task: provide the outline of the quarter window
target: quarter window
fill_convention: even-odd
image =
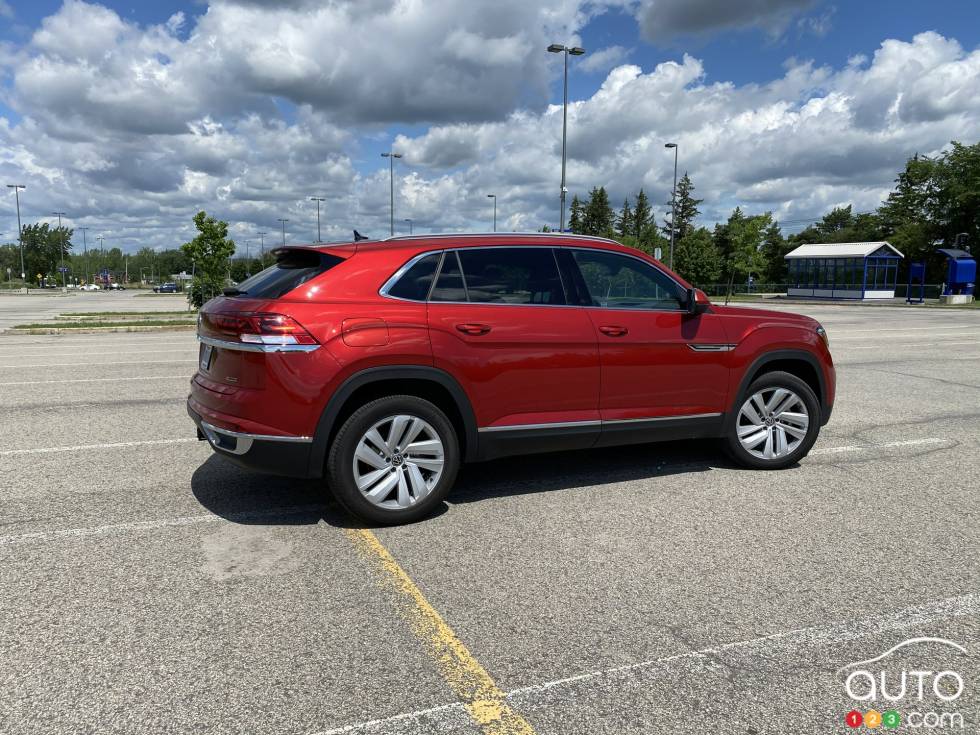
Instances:
[[[426,256],[415,263],[399,278],[397,282],[388,289],[387,294],[394,297],[418,301],[424,301],[428,295],[441,254],[437,252]]]
[[[593,306],[620,309],[681,310],[684,299],[679,285],[659,270],[635,258],[609,252],[586,250],[573,250],[574,257],[588,289]]]

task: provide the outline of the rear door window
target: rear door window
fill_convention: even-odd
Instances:
[[[342,262],[342,258],[330,254],[308,249],[289,249],[276,252],[276,263],[268,268],[245,280],[233,289],[229,289],[228,294],[255,298],[266,298],[271,299],[280,298],[296,288]]]
[[[481,303],[562,305],[566,303],[564,291],[554,254],[550,248],[527,247],[492,247],[484,248],[462,249],[458,251],[466,293],[469,303]]]

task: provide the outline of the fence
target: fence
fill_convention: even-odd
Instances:
[[[783,283],[753,283],[751,289],[743,282],[732,286],[732,295],[742,295],[779,294],[785,296],[789,284]],[[710,297],[724,297],[728,292],[728,283],[708,284],[698,286]],[[927,299],[939,299],[941,295],[942,284],[925,284],[923,291],[923,297]],[[905,299],[909,288],[906,283],[897,283],[895,290],[895,297]],[[913,298],[918,298],[919,286],[913,285],[912,290]]]

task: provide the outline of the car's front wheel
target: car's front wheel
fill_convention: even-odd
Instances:
[[[794,463],[807,454],[818,436],[821,422],[819,401],[810,386],[798,377],[782,371],[774,371],[761,376],[750,385],[736,411],[727,421],[725,440],[728,453],[738,464],[757,469],[781,469]]]
[[[327,459],[327,475],[335,497],[351,513],[367,521],[384,524],[408,523],[428,515],[440,504],[453,485],[460,464],[458,440],[451,422],[436,405],[419,397],[403,395],[383,397],[361,407],[346,420],[334,439]]]

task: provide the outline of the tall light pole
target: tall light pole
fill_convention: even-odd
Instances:
[[[100,234],[96,239],[100,242],[100,266],[104,265],[104,235]],[[108,277],[106,276],[103,281],[105,285],[108,285]],[[152,258],[151,261],[151,281],[153,280],[152,269]]]
[[[24,261],[23,238],[21,220],[19,206],[19,190],[27,189],[25,185],[7,184],[7,188],[13,188],[15,192],[16,209],[17,213],[18,229],[18,239],[20,247],[21,273],[21,278],[26,288],[26,275]]]
[[[407,218],[403,221],[408,223],[410,228],[410,235],[414,234],[413,233],[413,221],[411,218]]]
[[[278,220],[282,226],[282,245],[284,248],[286,243],[285,240],[285,223],[289,221],[288,219],[280,218]]]
[[[487,194],[487,197],[493,199],[493,232],[496,232],[496,220],[497,198],[497,194]]]
[[[390,235],[394,237],[394,191],[393,168],[394,159],[398,158],[402,158],[402,154],[396,153],[390,151],[388,152],[381,153],[381,156],[389,159],[390,171]]]
[[[666,143],[665,148],[674,150],[674,172],[673,179],[672,200],[671,204],[672,208],[671,223],[671,233],[668,268],[673,269],[674,246],[676,225],[676,197],[677,175],[677,167],[678,145],[675,143]]]
[[[314,196],[309,199],[316,202],[317,216],[317,242],[322,242],[321,238],[320,219],[320,203],[326,200],[324,197],[319,197]]]
[[[250,263],[249,247],[250,243],[247,239],[245,242],[246,253],[245,274],[246,278],[251,276],[249,269]]]
[[[66,213],[58,211],[51,214],[58,217],[58,223],[59,233],[61,237],[61,265],[60,269],[63,282],[63,287],[66,291],[66,273],[64,264],[65,244],[64,232],[62,229],[62,225],[61,220],[62,216],[66,216]]]
[[[86,234],[89,227],[77,227],[74,229],[80,230],[83,235],[83,250],[84,256],[83,260],[84,264],[83,269],[83,275],[87,279],[88,260],[87,251],[87,239]]]
[[[260,257],[263,269],[264,267],[264,235],[268,233],[263,231],[257,233],[260,237]]]
[[[585,54],[585,49],[578,47],[569,47],[559,44],[550,44],[546,50],[553,53],[564,53],[564,76],[563,109],[562,150],[561,184],[560,189],[560,222],[559,231],[564,231],[564,223],[565,203],[567,190],[566,185],[566,151],[567,127],[568,81],[568,55],[578,56]]]

